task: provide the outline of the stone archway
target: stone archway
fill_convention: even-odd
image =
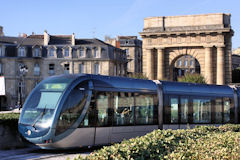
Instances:
[[[174,65],[176,62],[180,57],[188,55],[194,58],[195,59],[196,59],[200,66],[200,72],[201,70],[200,74],[204,75],[204,68],[201,66],[204,66],[204,63],[203,58],[204,60],[203,54],[197,54],[199,53],[197,52],[202,50],[199,48],[194,48],[190,47],[188,48],[179,48],[171,49],[171,52],[169,54],[169,79],[174,81],[175,79],[174,80],[174,75],[173,71],[174,69]]]
[[[208,84],[226,84],[231,83],[232,79],[231,48],[232,48],[231,39],[233,35],[233,31],[230,24],[230,14],[217,13],[217,14],[192,15],[182,16],[154,17],[144,18],[144,29],[140,34],[143,40],[143,73],[150,79],[163,79],[172,80],[171,73],[171,66],[174,60],[179,56],[188,54],[197,59],[201,68],[201,73],[205,78]]]

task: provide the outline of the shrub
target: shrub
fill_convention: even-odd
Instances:
[[[80,156],[76,158],[76,160],[109,159],[117,160],[118,159],[184,159],[240,159],[240,135],[239,128],[240,130],[240,125],[225,125],[220,127],[208,126],[201,126],[190,130],[156,130],[144,136],[122,141],[120,144],[115,144],[111,146],[105,147],[99,150],[92,153],[88,156],[84,158]]]
[[[201,75],[199,74],[191,74],[189,73],[184,76],[178,78],[178,81],[181,82],[186,82],[195,83],[199,83],[206,84],[205,78]]]

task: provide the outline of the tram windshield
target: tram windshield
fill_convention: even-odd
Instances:
[[[61,96],[68,85],[73,79],[72,79],[68,77],[55,77],[48,79],[39,84],[35,90],[30,96],[23,109],[20,120],[20,123],[30,125],[32,125],[35,129],[40,128],[48,128],[51,124],[53,119],[53,115],[58,103]]]

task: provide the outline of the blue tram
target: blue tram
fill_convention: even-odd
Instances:
[[[20,116],[18,128],[20,133],[29,141],[42,148],[68,148],[109,144],[122,141],[121,140],[143,135],[155,129],[186,129],[188,125],[192,128],[196,125],[218,125],[228,123],[239,123],[239,112],[240,90],[234,87],[213,85],[197,84],[146,80],[117,77],[113,77],[98,75],[80,74],[78,75],[63,75],[50,77],[44,80],[36,86],[28,97],[24,105]]]

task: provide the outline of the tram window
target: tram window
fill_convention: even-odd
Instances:
[[[97,95],[96,104],[97,120],[97,126],[107,126],[109,121],[108,119],[109,117],[108,118],[109,103],[110,93],[98,92]]]
[[[209,99],[193,99],[193,122],[196,123],[210,123],[211,121],[211,100]]]
[[[156,123],[156,119],[154,115],[154,113],[157,114],[155,110],[156,108],[157,102],[154,97],[156,96],[152,95],[146,95],[136,94],[135,97],[135,112],[136,124],[154,124]]]
[[[187,123],[188,121],[188,106],[189,108],[188,103],[188,99],[186,98],[182,98],[180,99],[181,105],[181,123]]]
[[[170,98],[171,113],[171,123],[178,123],[178,98]]]
[[[132,93],[126,93],[120,92],[122,93],[114,93],[114,124],[115,126],[126,125],[130,125],[134,124],[134,97]]]
[[[59,117],[56,130],[56,135],[57,135],[63,132],[72,126],[76,120],[80,117],[81,113],[86,102],[87,98],[88,95],[86,90],[87,86],[87,83],[83,84],[85,85],[78,86],[73,89],[68,96],[66,102],[65,100],[64,106]],[[85,90],[81,90],[79,89],[80,87],[83,88],[85,88]]]
[[[96,103],[95,94],[92,94],[91,101],[89,107],[85,116],[82,122],[79,127],[94,127],[96,123],[96,111],[95,113],[96,109],[95,111]]]
[[[215,123],[220,124],[222,123],[222,116],[223,118],[222,113],[222,108],[223,110],[222,105],[222,98],[220,99],[216,99],[215,102]]]
[[[230,121],[230,117],[231,103],[230,99],[226,98],[224,98],[224,104],[223,102],[224,106],[224,123],[229,123]]]

